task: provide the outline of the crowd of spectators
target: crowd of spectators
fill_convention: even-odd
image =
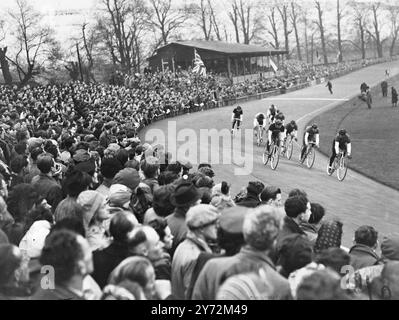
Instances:
[[[389,235],[378,241],[378,232],[372,226],[362,226],[354,233],[354,245],[349,251],[341,248],[343,222],[332,219],[316,199],[309,199],[305,191],[294,188],[283,202],[279,186],[265,186],[261,181],[252,181],[237,195],[231,195],[229,181],[219,181],[211,165],[204,163],[195,168],[186,159],[175,159],[160,145],[150,145],[137,139],[137,129],[151,122],[154,114],[173,111],[180,106],[212,98],[209,88],[217,85],[209,80],[166,74],[146,75],[132,77],[126,86],[74,83],[62,85],[20,89],[0,86],[1,119],[0,148],[0,299],[79,300],[178,300],[312,299],[399,299],[399,234]]]

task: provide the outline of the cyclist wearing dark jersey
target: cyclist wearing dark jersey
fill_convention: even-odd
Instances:
[[[277,116],[277,110],[273,103],[269,108],[267,112],[267,117],[268,119],[270,124],[273,123],[274,123],[275,119],[276,114]]]
[[[268,136],[267,151],[270,152],[270,146],[273,141],[279,147],[284,138],[285,128],[282,123],[281,120],[276,120],[276,122],[270,125],[269,129],[268,130]]]
[[[298,127],[295,121],[293,119],[290,123],[285,126],[286,130],[286,137],[288,137],[290,135],[297,140],[297,135]]]
[[[266,123],[266,118],[265,114],[261,113],[259,113],[255,115],[254,124],[254,132],[255,136],[257,136],[258,128],[261,129],[261,135],[260,139],[263,140],[262,137],[265,129]]]
[[[301,151],[301,160],[302,160],[304,156],[307,149],[308,144],[311,143],[311,142],[316,144],[316,147],[319,147],[319,130],[317,124],[313,124],[313,125],[306,128],[304,133],[303,140],[303,145]]]
[[[351,155],[351,140],[345,129],[341,129],[340,131],[339,129],[338,135],[334,138],[332,146],[332,156],[331,156],[328,170],[330,171],[332,168],[333,163],[336,157],[339,153],[341,151],[343,151],[350,159]]]
[[[240,128],[241,122],[242,124],[243,112],[241,106],[236,106],[238,107],[233,110],[232,119],[232,133],[234,129],[237,124],[237,130],[241,129]]]
[[[285,117],[284,114],[280,111],[278,111],[277,115],[275,117],[276,120],[281,120],[284,126]]]

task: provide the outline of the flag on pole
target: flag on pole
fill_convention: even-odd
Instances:
[[[270,64],[272,67],[275,73],[276,72],[278,71],[278,67],[277,66],[271,58],[270,59]]]
[[[194,50],[194,64],[193,73],[195,73],[202,76],[206,76],[206,68],[203,61],[202,60],[200,56],[197,52],[195,48]]]

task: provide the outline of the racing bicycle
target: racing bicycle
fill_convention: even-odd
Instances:
[[[263,155],[263,161],[264,165],[267,165],[270,160],[270,163],[272,170],[276,170],[279,162],[280,153],[280,149],[278,144],[273,140],[270,146],[270,152],[267,151],[267,145],[265,148],[262,157]]]
[[[328,162],[327,168],[327,172],[329,176],[332,176],[335,171],[337,172],[337,177],[339,181],[343,181],[345,178],[347,174],[349,158],[345,153],[344,151],[340,150],[339,154],[338,154],[334,160],[333,165],[331,171],[329,168],[329,164]]]
[[[302,159],[300,159],[301,164],[305,163],[306,160],[306,164],[307,168],[311,169],[313,167],[315,160],[316,155],[315,148],[316,143],[314,142],[309,142],[307,148],[307,149]]]
[[[290,133],[286,138],[284,144],[283,154],[285,155],[288,160],[291,160],[293,152],[293,148],[294,142],[293,144],[294,138]]]

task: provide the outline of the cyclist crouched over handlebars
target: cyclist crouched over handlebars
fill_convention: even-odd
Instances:
[[[317,124],[313,124],[313,125],[306,128],[304,133],[303,140],[303,145],[301,151],[301,161],[303,160],[308,147],[309,143],[314,143],[318,149],[319,145],[319,131],[318,126]]]
[[[346,154],[350,160],[351,158],[351,142],[350,138],[345,129],[341,129],[340,131],[339,129],[338,135],[334,138],[332,148],[332,156],[331,156],[329,165],[328,170],[330,171],[332,170],[332,166],[337,155],[342,151],[343,151],[345,156]]]
[[[273,141],[279,148],[281,143],[284,139],[285,133],[285,128],[281,120],[276,120],[275,123],[274,123],[269,126],[268,133],[267,151],[270,155],[270,146]]]

